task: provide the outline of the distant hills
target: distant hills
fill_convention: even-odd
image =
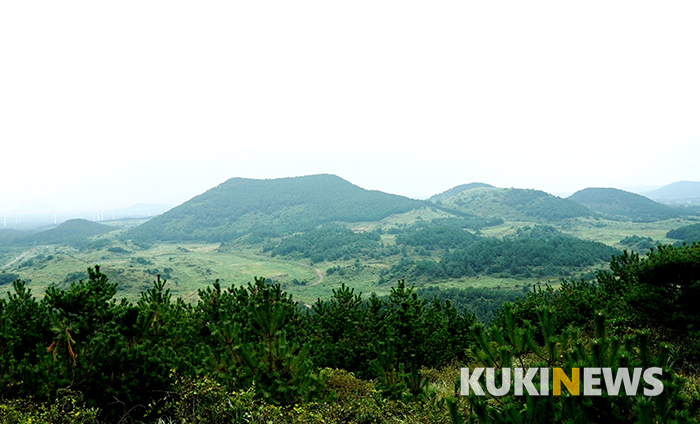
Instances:
[[[507,188],[498,188],[490,186],[462,190],[450,197],[445,198],[441,203],[445,207],[481,216],[499,217],[507,220],[545,222],[559,221],[570,218],[594,216],[593,212],[584,206],[571,200],[560,198],[539,190]]]
[[[390,215],[430,206],[429,202],[361,188],[335,175],[323,174],[299,177],[261,180],[257,179],[233,178],[129,231],[127,236],[136,239],[165,240],[195,240],[215,242],[229,241],[255,230],[270,235],[283,235],[301,231],[308,231],[326,222],[349,222],[378,221]]]
[[[681,212],[642,196],[616,189],[588,188],[575,193],[568,198],[557,197],[539,190],[494,187],[485,183],[462,184],[435,195],[426,201],[361,188],[335,175],[321,174],[300,177],[269,179],[232,178],[198,196],[128,231],[123,237],[139,240],[228,242],[253,232],[256,240],[309,231],[327,223],[376,222],[390,216],[428,207],[448,216],[481,220],[516,221],[542,223],[557,223],[568,219],[603,215],[615,219],[628,219],[638,221],[652,221],[681,216]]]
[[[23,231],[12,229],[0,229],[0,244],[7,243],[7,242],[21,237],[31,233],[31,232],[27,231]]]
[[[671,204],[700,204],[700,182],[686,181],[678,181],[655,190],[644,193],[645,196],[656,201]]]
[[[476,188],[488,187],[490,188],[495,187],[491,185],[484,183],[475,182],[473,183],[463,184],[456,186],[441,193],[432,196],[428,199],[433,202],[441,202],[446,199],[450,197],[454,196],[464,191]]]
[[[585,206],[596,212],[601,213],[611,218],[624,219],[647,222],[679,217],[681,214],[668,206],[661,204],[641,195],[613,188],[586,188],[575,193],[568,198]]]
[[[56,227],[51,229],[17,237],[10,241],[15,244],[28,244],[45,245],[71,243],[77,240],[83,240],[93,236],[104,234],[115,230],[115,228],[105,225],[83,219],[73,219],[64,222]]]

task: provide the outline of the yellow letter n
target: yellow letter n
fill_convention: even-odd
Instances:
[[[579,385],[580,377],[579,368],[572,368],[572,377],[570,380],[562,368],[553,368],[553,395],[557,396],[561,396],[561,384],[563,383],[566,388],[571,395],[578,396],[580,392],[580,383]]]

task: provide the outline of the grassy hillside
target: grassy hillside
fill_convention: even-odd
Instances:
[[[113,227],[81,219],[73,219],[64,222],[56,227],[48,230],[38,232],[12,239],[12,244],[24,244],[41,245],[64,244],[75,243],[73,242],[84,240],[90,237],[103,234],[114,231]]]
[[[255,229],[273,235],[279,235],[310,230],[323,223],[336,221],[345,222],[378,221],[390,215],[426,206],[426,202],[376,191],[365,190],[333,175],[324,174],[299,177],[264,180],[233,178],[130,231],[127,236],[135,239],[168,240],[174,241],[191,240],[218,242],[232,240]]]
[[[649,222],[679,217],[680,213],[665,205],[656,202],[646,197],[636,194],[613,188],[586,188],[575,193],[568,198],[569,199],[584,205],[594,211],[605,214],[611,217],[626,219],[643,222]]]
[[[594,215],[589,209],[568,199],[563,199],[538,190],[506,188],[483,187],[463,191],[442,201],[443,207],[450,207],[461,211],[489,217],[498,217],[508,221],[527,221],[543,223],[548,222],[555,222],[578,217],[589,217]]]

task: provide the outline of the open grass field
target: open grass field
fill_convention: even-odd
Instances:
[[[87,278],[86,268],[98,264],[111,280],[119,283],[119,296],[132,300],[138,299],[140,291],[150,288],[158,273],[170,282],[169,287],[174,296],[190,301],[196,301],[198,289],[202,289],[219,279],[224,287],[245,284],[253,280],[256,275],[283,281],[294,280],[314,282],[319,279],[314,269],[308,265],[266,257],[258,257],[246,251],[231,253],[217,251],[218,244],[160,244],[149,249],[135,250],[124,249],[129,253],[117,253],[104,250],[85,252],[62,246],[40,247],[6,270],[16,274],[28,282],[34,293],[40,296],[48,285],[68,286],[71,281]]]
[[[646,222],[616,221],[604,219],[582,218],[576,218],[558,225],[551,224],[564,233],[586,240],[597,241],[622,250],[626,247],[619,242],[629,236],[649,237],[656,241],[666,244],[678,242],[665,236],[668,231],[697,222],[696,220],[677,218],[654,222],[644,223]],[[527,226],[533,227],[537,223],[524,221],[509,221],[497,226],[481,229],[481,235],[500,238],[514,235],[518,229]]]
[[[638,222],[587,219],[579,218],[574,226],[561,230],[567,233],[583,239],[598,241],[616,247],[621,248],[619,241],[626,237],[636,235],[642,237],[649,237],[656,241],[663,243],[673,243],[678,241],[676,240],[667,238],[666,233],[671,230],[697,222],[692,220],[677,218],[648,223]]]

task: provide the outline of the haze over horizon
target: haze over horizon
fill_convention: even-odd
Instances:
[[[207,4],[127,1],[112,4],[10,2],[0,6],[0,37],[11,41],[0,46],[6,65],[0,68],[0,133],[3,163],[0,173],[0,212],[12,213],[29,205],[50,205],[58,211],[123,208],[139,203],[179,204],[233,177],[274,178],[326,173],[335,174],[363,188],[423,199],[463,183],[483,182],[502,187],[532,188],[554,193],[571,193],[587,187],[661,186],[680,180],[699,181],[700,135],[700,63],[696,60],[700,31],[696,23],[700,5],[690,2],[657,5],[595,1],[577,5],[548,2],[489,4],[386,2],[361,1],[343,5],[314,1],[238,4],[212,2]]]

